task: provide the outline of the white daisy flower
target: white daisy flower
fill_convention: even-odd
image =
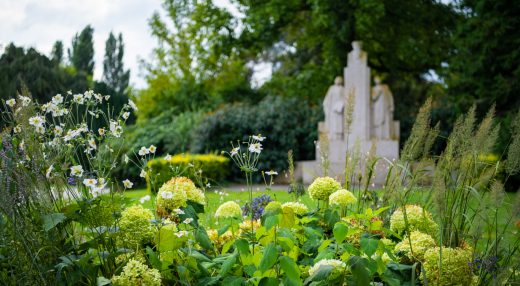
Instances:
[[[261,143],[253,143],[252,145],[251,143],[248,149],[251,153],[256,153],[260,154],[262,150],[263,150],[262,145]]]
[[[140,175],[140,177],[145,178],[146,178],[147,173],[145,172],[147,171],[141,170]]]
[[[141,147],[139,151],[138,150],[138,154],[141,156],[144,156],[150,153],[150,152],[147,148],[143,146],[144,147]]]
[[[150,147],[148,149],[149,152],[153,154],[155,153],[157,149],[156,146],[152,145],[150,145]]]
[[[74,94],[73,97],[73,101],[79,104],[83,104],[84,102],[84,98],[82,94]]]
[[[60,94],[55,95],[52,99],[52,103],[55,105],[57,105],[63,103],[63,96]]]
[[[141,198],[140,199],[140,203],[143,204],[147,201],[149,201],[151,199],[150,195],[147,195]]]
[[[36,127],[41,126],[45,123],[45,119],[41,116],[36,116],[29,118],[29,124]]]
[[[89,179],[84,179],[83,182],[84,185],[93,188],[91,187],[95,187],[98,182],[97,180],[92,178],[87,178]]]
[[[14,133],[20,133],[21,131],[21,126],[17,125],[17,126],[13,128]]]
[[[170,154],[168,154],[163,158],[167,161],[171,161],[172,157]]]
[[[89,143],[90,148],[95,149],[93,150],[97,149],[97,147],[96,142],[94,138],[92,138],[88,140],[88,145]]]
[[[27,106],[28,106],[31,101],[31,98],[24,96],[19,96],[19,98],[22,102],[22,106],[26,107]]]
[[[40,134],[46,133],[45,132],[45,127],[43,126],[36,126],[35,129],[36,132]]]
[[[128,189],[132,188],[133,184],[130,180],[127,179],[123,181],[123,183],[124,187]]]
[[[104,136],[106,132],[105,128],[100,128],[98,129],[98,133],[100,136]]]
[[[240,147],[236,147],[232,149],[230,153],[231,156],[233,156],[237,155],[240,149],[238,148]]]
[[[274,171],[275,170],[271,170],[264,173],[268,175],[270,176],[277,175],[278,175],[278,172]]]
[[[7,105],[12,108],[15,106],[16,102],[16,100],[14,99],[10,99],[6,101],[6,105]]]
[[[258,141],[261,142],[265,139],[266,139],[266,137],[262,137],[261,134],[257,134],[259,135],[253,135],[252,137],[253,139]]]
[[[74,176],[81,177],[83,173],[83,169],[81,165],[75,165],[77,166],[73,166],[69,169],[71,169],[71,176]]]
[[[123,159],[125,164],[128,164],[129,160],[129,157],[125,154]]]
[[[130,115],[130,112],[124,112],[122,116],[126,121],[129,117]]]

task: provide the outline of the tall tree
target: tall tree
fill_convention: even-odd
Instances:
[[[59,64],[61,64],[63,60],[63,45],[62,41],[56,41],[53,46],[53,47],[51,55],[51,59],[55,62]]]
[[[70,62],[76,70],[78,72],[83,72],[87,75],[93,75],[94,67],[94,56],[93,35],[94,29],[88,24],[80,33],[75,35],[72,41],[72,49],[68,50]]]
[[[111,31],[106,42],[105,49],[105,54],[103,64],[103,75],[102,80],[106,83],[108,87],[112,89],[119,94],[123,94],[128,86],[129,83],[130,71],[124,69],[123,59],[124,53],[124,47],[123,40],[121,32],[117,39]]]

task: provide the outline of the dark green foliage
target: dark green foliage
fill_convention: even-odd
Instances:
[[[105,55],[103,63],[103,82],[118,95],[124,94],[127,88],[129,83],[130,71],[124,69],[123,59],[124,53],[124,46],[121,32],[117,39],[111,31],[106,42],[105,51]]]
[[[63,60],[63,42],[61,41],[56,41],[54,45],[52,50],[51,57],[52,61],[53,61],[59,64],[62,64]]]
[[[41,102],[48,101],[57,93],[66,90],[66,82],[70,77],[61,69],[56,61],[51,61],[49,58],[32,48],[26,50],[11,44],[6,47],[4,52],[0,58],[0,98],[6,100],[15,97],[25,85],[35,99]]]
[[[259,170],[268,170],[272,169],[280,172],[287,169],[287,153],[289,149],[293,149],[295,161],[314,159],[314,142],[317,138],[317,123],[323,118],[321,107],[309,105],[306,101],[294,98],[267,97],[257,105],[239,104],[227,105],[207,116],[193,132],[193,137],[191,147],[191,152],[198,153],[229,151],[229,143],[238,139],[247,141],[247,135],[261,134],[268,137],[263,143],[263,149],[259,166]],[[240,178],[240,171],[236,168],[231,168],[235,178]]]
[[[94,29],[88,24],[80,33],[75,35],[72,41],[72,49],[69,49],[68,53],[69,55],[69,59],[71,63],[78,73],[82,72],[86,75],[92,75],[94,68],[94,54],[93,39],[93,35]]]

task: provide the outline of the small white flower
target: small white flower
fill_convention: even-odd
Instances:
[[[138,150],[138,154],[141,156],[144,156],[150,153],[150,152],[147,148],[143,146],[144,147],[141,147],[139,151]]]
[[[14,99],[10,99],[6,101],[6,105],[7,105],[12,108],[15,106],[16,102],[16,100]]]
[[[172,157],[170,154],[168,154],[163,158],[167,161],[171,161]]]
[[[52,98],[52,103],[56,105],[63,103],[63,96],[60,94],[58,94]]]
[[[53,165],[52,165],[47,169],[46,174],[46,178],[47,178],[49,179],[51,175],[51,173],[53,169]]]
[[[30,118],[29,119],[29,124],[35,127],[42,126],[45,122],[45,118],[44,118],[41,116],[35,116]]]
[[[100,128],[98,129],[98,133],[100,136],[104,136],[106,132],[105,128]]]
[[[193,218],[186,218],[183,222],[183,223],[187,224],[191,224],[189,223],[193,222]]]
[[[104,186],[98,187],[94,187],[96,186],[92,187],[91,187],[89,192],[90,192],[91,195],[95,198],[102,194],[103,192],[103,190]]]
[[[71,176],[74,176],[81,177],[83,173],[83,169],[81,165],[75,165],[77,166],[73,166],[69,169],[71,169]]]
[[[263,150],[262,145],[261,143],[253,143],[252,145],[251,143],[248,149],[251,153],[255,153],[260,154],[262,150]]]
[[[97,149],[97,147],[96,142],[94,138],[92,138],[88,140],[88,143],[91,149],[95,149],[93,150]]]
[[[35,129],[36,132],[40,134],[46,133],[45,132],[45,127],[43,126],[36,126]]]
[[[90,179],[85,179],[83,180],[83,184],[89,187],[95,187],[97,183],[97,180],[92,178],[88,178]]]
[[[17,126],[13,128],[14,133],[20,133],[21,131],[21,127],[22,126],[18,125]]]
[[[56,136],[60,136],[63,132],[63,128],[59,126],[55,126],[53,130],[53,131]]]
[[[178,215],[185,214],[185,212],[183,210],[179,209],[174,209],[173,212],[174,212]]]
[[[180,231],[175,234],[175,235],[180,238],[184,236],[187,236],[188,234],[188,232],[186,231]]]
[[[207,188],[211,188],[211,184],[208,182],[206,185]]]
[[[173,193],[169,191],[165,191],[167,192],[162,192],[161,195],[162,198],[165,199],[171,199],[173,197]]]
[[[133,101],[129,99],[129,102],[128,103],[131,108],[135,111],[139,110],[138,109],[136,105]]]
[[[27,106],[28,106],[31,101],[31,98],[24,96],[19,96],[19,98],[22,102],[22,106],[26,107]]]
[[[105,98],[106,102],[107,101],[110,99],[110,95],[106,95]]]
[[[157,149],[156,146],[152,145],[150,145],[150,147],[148,149],[149,152],[153,154],[155,153]]]
[[[133,184],[130,180],[127,179],[123,181],[123,183],[124,187],[128,189],[132,188]]]
[[[145,170],[141,170],[140,175],[140,177],[145,178],[146,178],[146,176],[147,174]]]
[[[270,176],[277,175],[279,174],[275,171],[273,170],[272,170],[268,171],[264,173]]]
[[[122,116],[126,121],[129,117],[130,115],[130,112],[124,112]]]
[[[119,138],[123,132],[123,128],[120,126],[118,122],[111,120],[110,123],[110,130],[114,137]]]
[[[125,164],[128,164],[129,160],[129,158],[125,153],[123,160]]]
[[[252,137],[253,139],[258,141],[261,142],[265,139],[266,139],[266,137],[262,137],[261,134],[257,134],[259,135],[253,135]]]
[[[82,94],[74,94],[73,97],[73,101],[79,104],[83,104],[84,103],[84,99]]]
[[[140,199],[140,203],[143,204],[147,201],[149,201],[151,199],[150,195],[147,195],[141,198]]]
[[[231,156],[233,156],[237,155],[240,149],[238,148],[240,147],[236,147],[232,149],[230,153]]]
[[[99,94],[94,94],[94,96],[99,103],[101,103],[103,100],[103,95],[102,95],[98,93]]]

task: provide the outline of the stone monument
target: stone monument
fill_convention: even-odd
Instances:
[[[391,161],[398,158],[399,152],[399,122],[394,120],[394,100],[389,87],[381,82],[381,78],[375,77],[373,88],[371,84],[371,76],[367,61],[367,53],[362,50],[361,42],[352,42],[352,50],[348,55],[348,61],[343,73],[344,83],[342,77],[336,77],[333,85],[329,87],[323,103],[323,108],[325,115],[325,121],[319,123],[318,129],[320,134],[316,152],[316,160],[297,162],[297,175],[307,184],[312,182],[316,177],[321,176],[323,171],[319,160],[323,160],[319,149],[319,145],[327,145],[326,156],[329,162],[328,175],[342,181],[347,157],[352,154],[356,141],[360,147],[359,152],[365,154],[371,150],[375,150],[375,155]],[[385,160],[379,160],[374,183],[380,185],[384,183],[386,172],[380,172],[385,170],[387,165]],[[349,115],[348,108],[349,103],[354,107]],[[346,126],[346,117],[350,118],[351,125]],[[350,96],[351,102],[347,102]]]

